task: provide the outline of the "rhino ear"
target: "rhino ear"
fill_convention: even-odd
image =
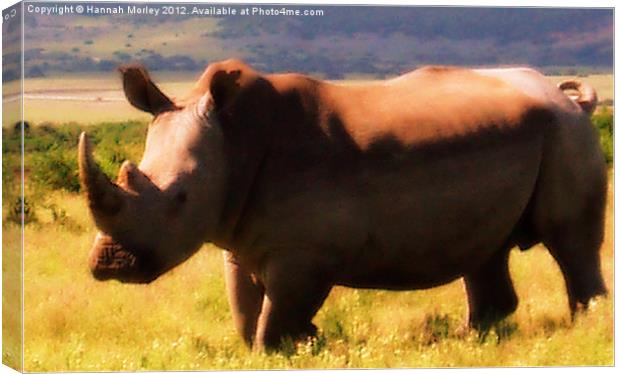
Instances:
[[[122,75],[123,88],[128,101],[135,107],[143,111],[156,115],[165,111],[176,109],[175,105],[152,81],[146,69],[139,65],[125,65],[118,68]]]
[[[219,110],[223,109],[230,105],[234,100],[239,90],[240,84],[241,70],[238,69],[229,71],[225,70],[220,70],[214,73],[211,79],[210,89],[211,95],[214,101],[216,109]]]
[[[196,113],[201,119],[207,120],[210,118],[214,108],[215,109],[214,100],[210,92],[206,92],[208,93],[203,94],[200,98],[196,104]]]

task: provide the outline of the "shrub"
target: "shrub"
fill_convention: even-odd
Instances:
[[[42,191],[59,189],[74,192],[79,191],[77,160],[77,142],[80,132],[87,128],[95,149],[95,156],[103,171],[111,178],[115,178],[121,163],[127,159],[137,162],[142,155],[146,132],[146,123],[139,121],[128,121],[117,123],[102,123],[98,125],[85,127],[75,123],[55,124],[44,123],[38,126],[31,126],[30,130],[24,134],[25,166],[30,172],[31,180],[36,188]],[[2,139],[3,169],[3,198],[10,200],[17,195],[18,187],[16,172],[20,167],[21,132],[3,129]],[[604,108],[592,116],[592,122],[598,131],[602,148],[608,165],[613,165],[613,111]]]
[[[613,123],[614,117],[612,112],[608,108],[604,107],[601,111],[592,116],[592,122],[598,131],[600,139],[601,145],[605,158],[608,165],[613,165]]]
[[[65,190],[71,192],[76,192],[80,189],[78,176],[77,157],[77,142],[80,132],[86,128],[74,123],[66,124],[33,126],[32,130],[24,137],[24,144],[26,157],[25,165],[31,172],[31,180],[36,188],[43,191],[48,190]],[[95,146],[95,156],[103,171],[110,177],[114,179],[122,162],[127,159],[137,160],[140,156],[144,139],[146,126],[143,122],[132,121],[120,123],[105,123],[95,126],[89,126],[88,131],[92,142]],[[15,159],[15,168],[19,167],[20,139],[19,134],[5,134],[3,141],[3,156],[7,161]],[[10,166],[3,175],[3,181],[11,179]]]
[[[34,182],[43,187],[56,190],[61,189],[73,192],[79,191],[80,185],[79,186],[77,159],[74,154],[62,149],[54,149],[44,153],[39,153],[35,155],[32,161],[32,178]]]
[[[76,221],[69,216],[66,210],[54,203],[44,204],[41,206],[46,209],[50,212],[52,220],[52,225],[57,226],[61,226],[72,232],[77,233],[81,232],[83,229]]]

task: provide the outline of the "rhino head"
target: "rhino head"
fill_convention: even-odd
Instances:
[[[151,80],[146,70],[140,66],[120,67],[125,95],[134,107],[152,114],[153,119],[148,128],[144,155],[138,167],[127,160],[122,164],[116,182],[111,181],[101,170],[92,156],[92,147],[86,132],[80,135],[78,151],[80,182],[96,225],[99,230],[91,250],[89,265],[93,276],[99,280],[115,279],[132,283],[148,283],[187,259],[205,242],[213,241],[219,228],[229,177],[223,129],[219,119],[221,110],[227,110],[233,91],[239,89],[239,70],[218,66],[209,66],[187,99],[176,102],[165,95]]]

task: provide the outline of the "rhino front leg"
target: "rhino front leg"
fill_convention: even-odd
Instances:
[[[316,334],[316,328],[311,321],[324,302],[330,291],[332,286],[327,268],[320,262],[310,256],[306,257],[301,256],[290,256],[271,261],[265,266],[264,273],[265,296],[258,324],[256,342],[258,349],[269,351],[280,348],[284,340],[289,338],[296,342]]]
[[[229,303],[235,325],[247,345],[251,347],[256,333],[257,321],[260,313],[264,295],[264,289],[261,283],[256,280],[248,271],[241,266],[235,257],[231,252],[224,252],[225,278]]]

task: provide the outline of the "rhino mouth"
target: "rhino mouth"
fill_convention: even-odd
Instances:
[[[161,273],[153,260],[144,255],[137,256],[137,251],[131,251],[107,235],[98,234],[91,252],[90,263],[91,274],[96,280],[103,281],[115,279],[123,283],[134,283],[143,284],[150,283],[159,277]]]

